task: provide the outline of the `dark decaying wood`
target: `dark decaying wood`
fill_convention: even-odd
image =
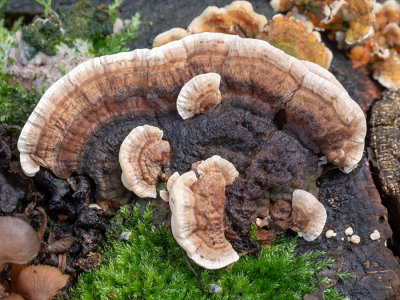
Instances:
[[[324,232],[329,229],[333,229],[338,236],[327,240],[324,235],[309,244],[300,238],[297,250],[300,254],[312,250],[320,250],[327,251],[327,256],[336,259],[331,271],[327,270],[325,275],[330,277],[343,294],[349,296],[353,299],[376,299],[395,298],[400,291],[400,267],[397,259],[389,249],[385,247],[385,240],[390,239],[392,232],[388,223],[387,210],[381,203],[380,196],[374,184],[366,158],[364,158],[358,168],[351,173],[347,175],[334,170],[326,173],[319,179],[319,199],[327,209],[328,219]],[[168,1],[143,0],[139,1],[124,1],[121,14],[125,17],[129,17],[136,11],[140,11],[142,24],[136,41],[132,44],[134,48],[149,47],[157,34],[175,26],[185,27],[208,5],[222,6],[232,2],[228,0],[208,1],[200,1],[188,0],[183,2],[178,0]],[[366,112],[379,94],[380,88],[365,74],[363,69],[353,70],[350,61],[340,52],[331,45],[334,56],[331,71]],[[257,12],[266,14],[269,19],[273,13],[266,1],[262,0],[252,1]],[[354,229],[354,234],[361,236],[361,241],[358,245],[350,243],[344,233],[345,229],[350,226]],[[79,234],[83,233],[83,240],[89,240],[98,237],[98,230],[86,228],[80,229]],[[5,8],[8,13],[21,13],[21,8],[16,9],[18,1],[12,1],[14,5],[9,5]],[[338,277],[337,272],[348,272],[356,275],[355,278],[343,280]],[[374,230],[378,230],[382,238],[374,242],[368,237]],[[0,175],[6,178],[8,186],[11,181],[9,171],[3,168]],[[67,5],[76,1],[54,1],[56,6]],[[13,195],[23,195],[19,185]],[[72,191],[66,192],[63,198],[71,199]],[[2,145],[5,158],[9,156],[8,149]],[[9,202],[16,203],[22,200],[8,199]],[[9,193],[3,192],[2,197],[11,197]],[[72,217],[77,211],[69,211],[65,214],[70,213]],[[77,246],[73,244],[72,249],[76,251]],[[21,196],[24,200],[27,203],[26,196]],[[23,14],[30,13],[24,10]],[[390,210],[395,209],[389,205]],[[33,0],[28,3],[34,4]]]

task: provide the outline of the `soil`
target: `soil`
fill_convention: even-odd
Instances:
[[[329,229],[334,230],[338,235],[328,240],[323,234],[316,240],[309,243],[300,239],[297,248],[298,253],[314,250],[326,251],[328,256],[336,260],[331,270],[327,270],[325,275],[332,279],[331,283],[345,295],[355,299],[395,299],[400,292],[400,265],[398,259],[386,245],[386,240],[390,244],[392,232],[388,222],[388,212],[381,202],[381,198],[372,177],[368,160],[364,157],[358,168],[349,174],[326,168],[318,181],[319,199],[327,209],[328,219],[324,232]],[[105,212],[96,208],[89,208],[88,204],[94,201],[93,182],[84,177],[77,177],[71,182],[55,178],[49,171],[43,170],[33,180],[23,175],[19,165],[15,139],[9,136],[0,138],[0,215],[31,213],[35,228],[39,228],[42,220],[32,208],[37,203],[44,207],[50,217],[49,226],[50,232],[44,240],[48,246],[42,251],[38,260],[57,266],[64,265],[67,273],[74,275],[79,264],[83,270],[90,269],[90,263],[82,261],[90,251],[95,251],[96,243],[100,242],[108,219],[116,208],[104,203],[104,207],[111,207]],[[174,27],[185,27],[209,5],[224,6],[232,1],[217,1],[172,0],[167,1],[147,0],[137,1],[125,1],[121,7],[123,17],[128,18],[138,10],[141,14],[141,24],[137,39],[131,44],[132,48],[149,48],[157,34]],[[366,114],[381,92],[381,88],[368,76],[366,69],[361,68],[354,70],[346,56],[333,45],[328,43],[334,54],[330,70],[349,92],[350,96],[360,105]],[[10,16],[38,14],[42,9],[34,1],[18,0],[6,5],[4,12]],[[248,224],[244,223],[258,214],[257,205],[253,207],[249,204],[241,213],[234,212],[230,220],[233,229],[241,228],[240,236],[248,232]],[[260,191],[256,189],[252,190],[243,182],[238,181],[237,186],[228,191],[231,202],[238,201],[235,197],[245,190],[250,202],[252,197],[256,197]],[[265,15],[270,19],[273,13],[266,0],[251,1],[256,11]],[[360,244],[350,243],[343,231],[350,226],[361,239]],[[176,169],[184,169],[197,158],[198,152],[194,151],[194,155],[187,160],[176,162]],[[57,1],[53,0],[53,7],[60,10],[76,1]],[[355,278],[343,280],[338,277],[338,272],[346,272],[356,274]],[[237,249],[248,250],[255,247],[247,241],[238,244]],[[368,237],[375,230],[380,231],[381,239],[374,241]],[[233,154],[243,160],[242,164],[246,170],[248,156]],[[63,241],[63,246],[54,245],[54,241]],[[169,138],[173,139],[174,130],[170,129]],[[72,244],[69,233],[76,237]],[[265,156],[270,150],[266,145]],[[199,152],[204,151],[199,143]],[[311,158],[303,158],[305,163]]]

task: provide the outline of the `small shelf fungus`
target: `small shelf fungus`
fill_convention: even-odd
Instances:
[[[177,101],[177,110],[179,114],[183,119],[187,119],[192,117],[196,114],[203,113],[206,109],[216,107],[221,101],[221,93],[219,89],[221,77],[218,73],[208,73],[204,74],[198,75],[194,77],[184,85],[178,96]]]
[[[40,246],[40,242],[37,234],[30,224],[16,217],[5,216],[0,218],[0,227],[1,231],[0,238],[0,272],[2,271],[7,263],[22,264],[28,263],[38,254]]]
[[[170,193],[169,201],[172,214],[171,221],[171,227],[173,235],[177,242],[187,253],[189,257],[199,265],[208,269],[219,269],[237,261],[239,257],[230,244],[226,239],[224,235],[225,228],[224,217],[225,195],[225,186],[232,184],[235,179],[239,174],[230,162],[218,156],[214,156],[194,166],[194,170],[190,171],[178,177],[173,184]]]
[[[316,191],[315,182],[322,170],[318,157],[325,156],[328,161],[347,173],[355,168],[363,155],[366,124],[363,112],[333,75],[317,64],[301,61],[288,55],[264,41],[219,33],[204,33],[191,35],[152,50],[142,49],[93,59],[79,66],[63,77],[44,94],[22,131],[18,143],[22,168],[27,175],[33,176],[41,166],[49,169],[57,176],[65,179],[76,175],[89,177],[94,184],[97,200],[127,201],[132,194],[124,185],[141,197],[156,197],[155,185],[161,168],[168,163],[166,175],[176,173],[169,178],[167,189],[160,193],[163,199],[174,199],[175,185],[184,186],[182,177],[189,180],[191,188],[185,186],[184,193],[197,193],[199,199],[206,195],[200,190],[208,185],[206,178],[217,183],[209,188],[214,190],[219,217],[207,213],[195,217],[200,221],[209,218],[219,224],[216,239],[224,247],[230,244],[223,239],[223,203],[226,203],[225,216],[227,227],[236,234],[246,236],[257,216],[258,205],[274,202],[290,205],[293,191],[297,189]],[[231,162],[240,174],[223,172],[218,162],[213,160],[194,165],[191,172],[192,163],[217,155]],[[182,119],[180,105],[185,101],[195,115],[188,119]],[[287,223],[290,213],[275,217],[274,222]],[[210,97],[203,97],[200,89],[207,92]],[[230,252],[229,262],[236,256]],[[175,203],[170,203],[173,215]],[[228,180],[232,174],[238,178]],[[214,267],[223,263],[216,261]]]
[[[121,179],[123,184],[128,190],[132,191],[138,196],[144,198],[157,198],[156,186],[159,174],[163,166],[169,163],[171,158],[171,149],[168,141],[162,140],[163,131],[158,128],[153,126],[145,125],[134,128],[123,141],[119,153],[119,160],[122,171]]]
[[[312,241],[320,236],[324,228],[326,222],[327,216],[326,211],[324,207],[311,193],[301,190],[296,190],[293,192],[292,205],[292,224],[291,229],[297,232],[299,236],[303,237],[307,241]]]

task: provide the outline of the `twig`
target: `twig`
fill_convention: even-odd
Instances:
[[[206,289],[205,289],[201,282],[201,280],[197,273],[191,265],[189,260],[188,259],[186,255],[182,249],[181,247],[180,250],[189,268],[192,272],[196,279],[198,284],[201,289],[202,290],[207,293],[211,293]]]

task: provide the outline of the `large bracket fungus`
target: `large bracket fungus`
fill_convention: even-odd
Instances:
[[[146,125],[156,126],[162,131],[172,150],[172,155],[168,167],[168,174],[188,172],[193,163],[217,155],[232,162],[240,175],[226,191],[226,226],[243,235],[247,234],[251,224],[267,202],[290,201],[294,189],[316,192],[315,180],[319,175],[318,156],[322,156],[346,173],[356,167],[363,154],[366,122],[362,111],[332,74],[316,64],[299,61],[264,41],[217,33],[205,33],[192,35],[151,50],[143,49],[93,59],[79,66],[62,78],[45,93],[23,129],[18,143],[22,168],[27,175],[33,176],[41,166],[49,169],[58,177],[67,178],[76,174],[89,176],[95,184],[97,200],[105,199],[125,202],[132,194],[125,189],[121,181],[121,169],[118,162],[118,155],[122,142],[135,127]],[[209,86],[201,80],[213,72],[220,77],[218,84],[214,86],[219,104],[214,108],[216,102],[199,109],[202,113],[185,120],[177,112],[177,98],[188,86],[191,79],[198,80],[199,86]],[[169,187],[170,196],[176,184],[187,177],[198,185],[207,185],[201,177],[220,178],[222,174],[202,175],[202,167],[197,166],[198,177],[193,170]],[[222,180],[214,188],[219,187],[216,196],[222,196]]]

